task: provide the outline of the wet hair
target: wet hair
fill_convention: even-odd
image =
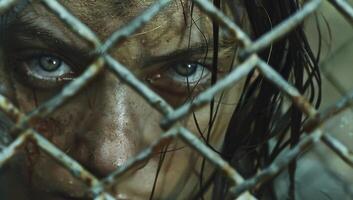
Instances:
[[[5,38],[6,30],[9,24],[16,18],[17,14],[23,10],[28,4],[31,1],[27,0],[22,0],[17,3],[11,10],[2,15],[0,15],[0,67],[1,67],[5,64],[4,60],[5,61],[3,53],[3,46],[6,40]],[[1,151],[10,143],[12,139],[11,137],[7,132],[13,124],[9,118],[0,110],[0,151]],[[7,90],[4,86],[5,85],[0,84],[0,94],[4,96],[6,96]]]
[[[293,105],[287,103],[280,93],[279,89],[259,74],[254,81],[255,71],[253,71],[247,78],[241,97],[233,114],[227,130],[221,153],[222,157],[241,173],[244,178],[249,178],[255,175],[259,169],[263,169],[270,165],[283,149],[294,146],[297,144],[302,133],[303,113]],[[318,107],[321,100],[321,79],[318,66],[318,59],[319,55],[314,55],[309,45],[303,30],[303,24],[292,31],[284,37],[265,50],[259,53],[260,57],[266,61],[285,79],[293,85],[303,94],[305,94],[311,103]],[[292,15],[302,6],[298,0],[243,0],[250,22],[252,31],[252,39],[256,39]],[[217,175],[213,177],[214,188],[213,193],[213,199],[226,199],[228,192],[228,185],[227,178],[221,175]],[[269,181],[256,190],[250,191],[260,199],[277,199],[272,186],[273,182]],[[294,181],[296,165],[296,160],[290,164],[288,170],[290,183],[289,186],[289,199],[295,199],[295,186]],[[231,2],[227,5],[232,6]]]

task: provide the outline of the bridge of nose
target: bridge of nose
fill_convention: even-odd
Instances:
[[[134,156],[146,146],[153,139],[153,135],[160,132],[158,125],[159,114],[155,111],[135,92],[129,87],[114,76],[111,72],[105,71],[100,79],[95,82],[93,87],[89,89],[89,97],[92,110],[90,123],[87,124],[86,131],[79,135],[81,142],[83,140],[84,152],[89,155],[85,157],[84,164],[98,175],[107,175],[119,166],[126,162],[126,160]]]

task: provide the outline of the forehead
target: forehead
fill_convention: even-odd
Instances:
[[[97,29],[96,32],[103,29],[110,28],[117,28],[133,18],[133,17],[137,16],[145,9],[152,4],[152,1],[146,1],[124,0],[102,0],[98,1],[94,0],[61,0],[60,2],[67,8],[76,16],[89,26]]]
[[[155,0],[77,0],[60,0],[59,2],[67,8],[74,15],[87,25],[101,37],[104,38],[108,37],[112,32],[127,24],[131,20],[138,16],[155,2]],[[156,17],[140,29],[141,33],[149,32],[153,29],[159,29],[159,32],[164,32],[167,30],[180,31],[185,30],[185,26],[191,21],[186,19],[190,16],[190,1],[186,0],[180,0],[178,1],[171,1],[168,6],[160,11]],[[193,14],[193,18],[197,20],[197,23],[201,23],[200,13],[197,9],[194,9]],[[41,6],[34,6],[36,10],[41,11],[35,13],[43,13],[42,9],[45,9]],[[58,20],[51,17],[52,22]],[[42,15],[42,17],[48,17],[48,15]],[[58,23],[55,25],[63,25]],[[47,11],[43,12],[47,14]],[[205,15],[203,18],[206,19]]]
[[[191,16],[190,7],[191,1],[187,0],[180,0],[178,1],[173,1],[155,17],[138,31],[130,37],[129,42],[133,42],[134,44],[129,43],[130,47],[137,47],[136,43],[142,44],[150,49],[147,54],[154,54],[154,52],[160,52],[162,48],[164,52],[171,52],[174,48],[185,47],[191,40],[191,45],[195,45],[211,38],[211,23],[209,19],[196,8],[192,12],[193,23],[190,17]],[[71,12],[75,16],[89,27],[103,40],[107,39],[113,32],[126,25],[133,19],[138,16],[156,1],[148,0],[59,0],[59,2]],[[77,37],[55,16],[37,1],[28,8],[23,17],[29,19],[38,26],[40,26],[45,29],[51,29],[57,35],[62,35],[62,39],[73,44],[77,43]],[[75,46],[81,46],[83,43],[79,43]],[[187,27],[193,27],[190,29]]]

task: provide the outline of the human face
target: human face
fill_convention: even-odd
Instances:
[[[106,69],[99,76],[70,101],[49,117],[37,120],[34,127],[54,144],[98,177],[106,176],[153,142],[163,132],[159,126],[162,115],[144,101],[142,97]],[[174,107],[178,107],[210,86],[212,58],[212,22],[196,8],[193,13],[193,25],[191,25],[190,1],[175,1],[149,23],[109,53],[123,64],[141,80]],[[13,88],[8,96],[15,100],[22,111],[29,112],[58,93],[66,83],[76,78],[93,60],[89,53],[92,48],[75,35],[41,4],[36,1],[24,10],[19,18],[10,27],[5,52],[7,63],[6,69],[1,69],[11,74],[8,81]],[[127,173],[109,191],[118,199],[149,199],[163,150],[168,149],[159,173],[154,199],[174,198],[185,199],[196,193],[198,187],[202,157],[181,141],[177,140],[160,145],[151,158]],[[29,199],[65,199],[85,197],[86,187],[66,170],[45,154],[27,146],[25,153],[26,161],[22,161],[26,187],[30,189]],[[59,1],[93,30],[103,42],[114,30],[125,25],[149,6],[153,2],[134,0],[121,2],[109,0],[94,1],[80,0]],[[223,98],[216,97],[216,103],[220,103],[218,116],[211,132],[209,143],[216,149],[220,148],[224,134],[238,98],[241,84],[224,92]],[[228,72],[234,61],[235,45],[225,32],[221,32],[218,74],[220,78]],[[194,113],[198,126],[206,135],[209,124],[210,106],[205,106]],[[180,122],[200,138],[194,117],[192,113]],[[207,165],[204,178],[208,177],[213,168]]]

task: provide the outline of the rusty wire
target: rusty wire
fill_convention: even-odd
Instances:
[[[232,184],[231,192],[232,198],[255,199],[248,191],[267,180],[275,177],[294,159],[300,154],[306,152],[315,144],[321,141],[326,145],[344,161],[353,167],[353,157],[351,151],[335,138],[321,130],[321,125],[331,117],[346,109],[352,105],[353,93],[345,97],[330,108],[323,112],[319,112],[300,94],[298,90],[287,82],[264,61],[258,57],[257,53],[288,33],[304,21],[307,16],[315,12],[323,0],[315,0],[307,1],[302,9],[256,41],[251,41],[250,37],[237,25],[219,10],[208,0],[194,0],[195,4],[210,17],[216,20],[233,35],[241,49],[240,58],[243,62],[237,65],[231,73],[212,87],[198,95],[193,101],[174,109],[162,98],[137,79],[128,69],[108,54],[109,50],[134,33],[156,15],[172,1],[170,0],[158,0],[143,13],[122,28],[113,33],[105,42],[101,42],[93,31],[74,16],[55,0],[42,0],[41,2],[71,29],[75,33],[91,45],[96,58],[81,76],[67,85],[59,94],[28,114],[23,113],[17,108],[5,97],[0,95],[0,109],[16,123],[10,132],[17,134],[17,138],[6,148],[0,154],[0,167],[15,155],[18,148],[30,141],[35,143],[50,156],[54,158],[72,174],[84,183],[90,192],[89,196],[96,199],[115,199],[106,192],[106,188],[115,183],[119,177],[140,162],[150,158],[154,148],[159,144],[165,141],[180,138],[193,149],[198,152],[228,177]],[[91,80],[99,74],[105,66],[131,87],[152,106],[165,116],[160,123],[165,132],[152,144],[133,158],[129,160],[115,171],[100,181],[76,161],[72,159],[42,136],[32,128],[30,122],[37,117],[44,117],[52,113],[72,97],[78,94],[83,87]],[[210,102],[214,96],[246,76],[255,67],[261,74],[279,88],[308,118],[304,128],[307,133],[295,147],[287,151],[284,156],[274,162],[267,168],[261,171],[254,177],[244,180],[241,175],[217,154],[210,149],[197,137],[187,129],[177,122],[189,113]],[[353,23],[353,9],[345,0],[328,0],[349,22]],[[19,2],[14,0],[0,0],[0,16]]]
[[[4,13],[12,7],[17,4],[19,0],[3,0],[1,1],[0,2],[0,15]]]

